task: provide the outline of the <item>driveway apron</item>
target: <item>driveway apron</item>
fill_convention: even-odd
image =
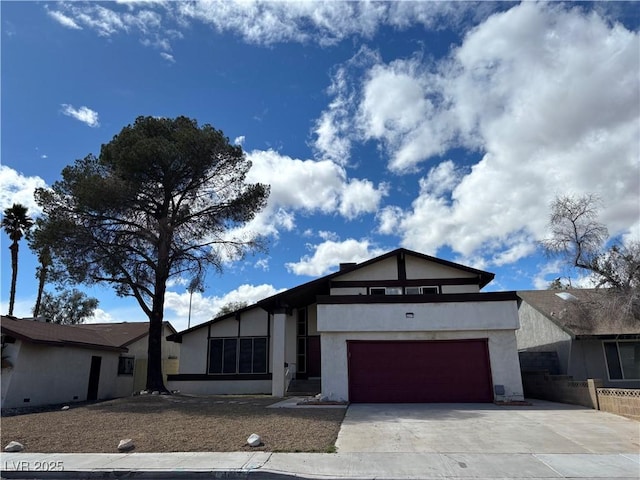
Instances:
[[[626,454],[637,455],[640,450],[640,423],[623,417],[577,406],[534,400],[531,406],[500,406],[492,404],[353,404],[349,406],[335,445],[339,453],[450,453],[473,454]]]

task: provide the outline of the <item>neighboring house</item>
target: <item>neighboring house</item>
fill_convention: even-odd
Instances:
[[[2,316],[1,330],[2,334],[2,357],[1,402],[3,408],[41,405],[113,398],[131,395],[137,389],[135,383],[142,369],[146,373],[146,354],[144,350],[148,333],[148,323],[128,323],[73,325],[60,325],[46,322],[42,319],[20,319]],[[176,344],[169,343],[162,357],[176,356]],[[176,333],[169,323],[165,323],[164,334]]]
[[[184,392],[207,394],[260,393],[284,396],[291,378],[320,378],[322,394],[332,400],[347,400],[353,402],[487,402],[522,399],[523,395],[515,335],[518,325],[516,292],[480,293],[480,289],[493,280],[493,274],[404,249],[399,249],[359,264],[342,264],[339,271],[280,293],[252,305],[181,332],[168,338],[182,343],[179,374],[169,376],[169,387]]]
[[[607,295],[606,291],[598,291],[591,289],[562,290],[519,291],[519,314],[521,327],[516,334],[523,372],[543,369],[540,362],[543,358],[557,358],[554,369],[553,363],[545,366],[553,374],[571,375],[576,381],[583,381],[589,378],[601,379],[605,386],[615,388],[640,388],[640,321],[620,315],[621,308],[602,309],[594,307],[602,296]]]
[[[114,341],[119,345],[127,348],[127,352],[121,355],[119,359],[119,376],[129,376],[128,386],[125,395],[144,390],[146,385],[148,357],[148,338],[149,322],[124,322],[122,323],[79,324],[78,327],[92,330]],[[169,322],[165,321],[163,325],[161,350],[162,354],[162,371],[166,382],[168,374],[178,374],[178,367],[180,351],[180,345],[166,340],[168,336],[177,332]]]

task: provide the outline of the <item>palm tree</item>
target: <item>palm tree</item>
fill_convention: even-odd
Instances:
[[[17,274],[18,270],[18,260],[19,242],[25,233],[30,229],[33,224],[33,220],[27,215],[27,207],[18,203],[14,203],[13,206],[4,210],[4,216],[2,220],[2,227],[9,236],[12,242],[9,248],[11,252],[12,270],[12,274],[10,294],[9,309],[8,315],[12,317],[15,300]]]
[[[30,230],[26,235],[30,249],[37,255],[39,265],[36,269],[36,278],[38,281],[38,290],[35,305],[33,308],[33,316],[38,318],[39,314],[46,281],[50,281],[55,274],[52,271],[53,264],[51,250],[50,246],[46,242],[46,234],[45,223],[43,217],[39,217],[35,222],[35,227]]]

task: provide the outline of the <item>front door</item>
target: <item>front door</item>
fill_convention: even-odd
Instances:
[[[91,356],[91,363],[88,386],[87,397],[87,401],[97,400],[98,396],[99,380],[100,376],[101,360],[101,356]]]
[[[320,336],[308,336],[307,339],[307,347],[308,351],[307,362],[307,374],[309,378],[316,377],[316,378],[321,377],[321,359]]]

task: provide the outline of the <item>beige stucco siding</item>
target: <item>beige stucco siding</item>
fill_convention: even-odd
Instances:
[[[267,312],[260,308],[255,308],[242,313],[240,317],[240,336],[249,337],[268,336],[269,320],[269,316]]]
[[[34,406],[87,400],[91,356],[101,357],[101,364],[98,393],[99,400],[117,397],[116,381],[119,352],[76,348],[67,346],[59,347],[44,345],[35,345],[22,341],[16,356],[13,360],[13,367],[8,371],[3,370],[2,382],[7,382],[7,391],[2,392],[6,395],[2,400],[2,407],[7,408],[23,406]],[[29,398],[29,403],[23,400]]]
[[[210,333],[211,337],[237,337],[239,330],[239,321],[232,317],[233,318],[228,318],[212,324],[210,326]]]
[[[471,284],[469,285],[443,285],[441,293],[445,294],[468,293],[479,293],[480,291],[479,285],[475,284]]]
[[[480,302],[405,304],[376,304],[318,305],[318,331],[323,332],[366,331],[416,331],[502,329],[518,329],[518,319],[516,301],[511,302]]]
[[[182,336],[182,341],[180,355],[179,374],[205,374],[207,366],[208,342],[208,326],[192,331]]]
[[[336,278],[337,281],[368,280],[398,280],[397,261],[395,257],[391,257],[380,261],[369,266],[363,267],[351,272],[346,272]]]
[[[423,279],[454,278],[473,278],[478,276],[475,274],[433,262],[429,262],[419,258],[409,255],[405,255],[405,266],[407,279]]]

